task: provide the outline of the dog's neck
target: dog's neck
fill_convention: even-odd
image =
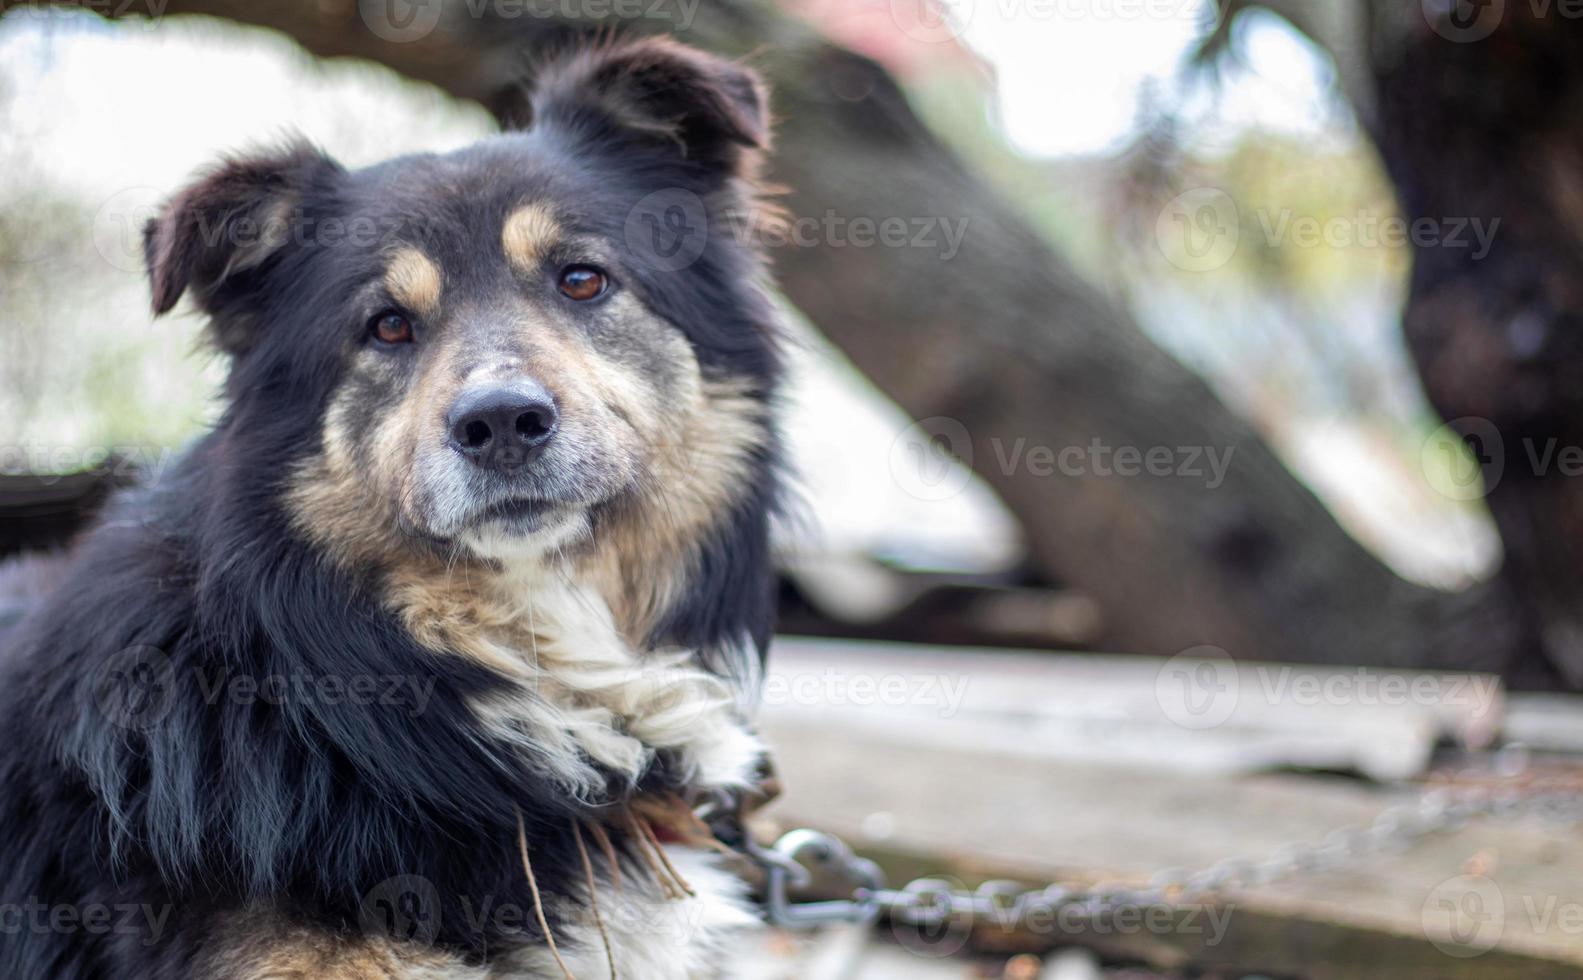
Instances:
[[[497,737],[534,756],[579,796],[595,796],[613,777],[634,785],[663,753],[672,777],[692,789],[738,787],[751,783],[763,747],[746,729],[745,700],[729,681],[704,670],[687,649],[646,649],[641,641],[646,625],[620,615],[633,609],[617,577],[598,562],[546,559],[448,568],[405,567],[389,574],[387,599],[413,637],[441,655],[469,657],[514,682],[511,695],[475,703],[474,709]]]

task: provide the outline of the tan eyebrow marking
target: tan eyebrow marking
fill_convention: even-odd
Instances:
[[[395,253],[386,271],[385,284],[394,299],[409,309],[421,315],[434,316],[438,314],[443,288],[443,273],[431,258],[416,248],[407,245]]]
[[[550,208],[542,204],[536,203],[522,207],[510,215],[505,222],[502,231],[502,244],[506,257],[520,271],[530,271],[535,268],[563,233]]]

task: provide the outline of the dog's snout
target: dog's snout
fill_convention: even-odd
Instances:
[[[553,438],[559,419],[554,399],[542,385],[532,381],[518,381],[508,385],[496,385],[473,388],[463,392],[451,409],[448,419],[452,447],[476,465],[492,470],[512,470],[522,465]]]

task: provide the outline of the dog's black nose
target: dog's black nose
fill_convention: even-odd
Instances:
[[[523,380],[508,385],[479,387],[465,390],[453,406],[448,417],[452,447],[475,464],[486,469],[510,471],[519,467],[552,439],[558,425],[558,416],[553,397],[538,382]]]

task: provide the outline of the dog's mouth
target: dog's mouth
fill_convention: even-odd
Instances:
[[[426,526],[433,529],[437,538],[448,541],[472,537],[498,541],[506,538],[523,545],[522,538],[537,538],[544,542],[569,543],[591,529],[596,513],[620,495],[625,488],[602,478],[599,472],[571,472],[570,466],[558,473],[523,474],[513,479],[424,480],[425,498],[421,505]]]
[[[516,533],[529,534],[560,522],[577,508],[573,502],[534,497],[515,497],[495,502],[480,510],[469,523],[477,527],[496,525]]]

